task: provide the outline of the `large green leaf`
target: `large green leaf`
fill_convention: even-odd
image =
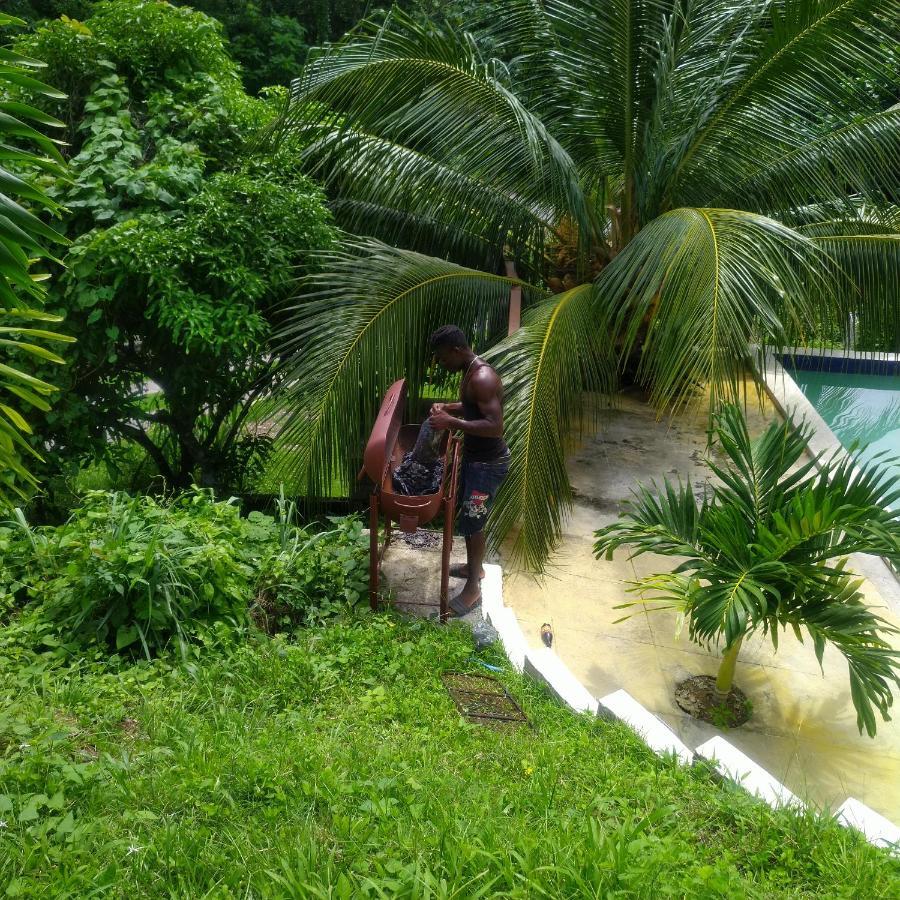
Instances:
[[[55,389],[50,384],[26,371],[35,360],[60,364],[64,359],[36,341],[66,342],[72,339],[39,327],[37,323],[60,321],[39,308],[45,296],[44,276],[32,272],[32,259],[54,260],[44,242],[64,243],[64,239],[38,217],[42,211],[55,213],[59,207],[29,180],[35,169],[60,175],[59,156],[51,140],[21,119],[28,119],[46,127],[59,127],[63,124],[28,104],[7,98],[16,91],[55,97],[64,96],[31,76],[30,70],[42,64],[7,52],[0,59],[0,146],[0,162],[17,167],[14,173],[0,166],[0,505],[6,505],[12,498],[24,496],[24,488],[35,483],[22,458],[38,454],[22,437],[32,433],[24,411],[29,407],[47,409],[45,398]],[[0,27],[19,22],[0,13]],[[35,155],[30,148],[36,145],[54,159]]]
[[[897,173],[900,169],[900,107],[859,116],[849,123],[842,121],[827,129],[805,129],[800,134],[788,133],[781,153],[774,147],[740,172],[735,172],[731,184],[722,177],[716,195],[708,199],[717,205],[739,205],[789,217],[797,210],[818,201],[842,204],[845,210],[852,211],[857,204],[857,195],[881,205],[890,204],[897,184]],[[848,194],[848,186],[852,186],[854,194]]]
[[[591,396],[609,393],[614,382],[614,360],[602,331],[596,329],[597,309],[591,285],[582,285],[533,307],[526,315],[521,328],[485,355],[502,376],[505,392],[505,433],[512,457],[509,473],[499,493],[490,521],[491,535],[495,545],[514,532],[510,555],[532,568],[540,568],[553,546],[573,498],[566,468],[567,439],[572,429],[591,420]]]

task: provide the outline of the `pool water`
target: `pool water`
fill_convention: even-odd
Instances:
[[[880,453],[887,453],[895,459],[882,462],[900,480],[900,375],[884,375],[790,369],[791,375],[813,406],[827,423],[835,435],[846,448],[856,445],[864,448],[861,453],[862,459],[870,459]]]

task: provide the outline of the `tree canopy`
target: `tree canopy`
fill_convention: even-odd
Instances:
[[[49,76],[67,88],[68,97],[57,114],[66,122],[69,178],[48,180],[46,191],[65,212],[63,228],[73,243],[48,298],[48,308],[66,316],[66,330],[79,339],[69,361],[61,400],[43,416],[39,445],[53,451],[47,475],[96,459],[114,459],[131,445],[139,446],[168,485],[183,488],[194,480],[226,489],[240,487],[248,465],[259,462],[268,442],[244,427],[257,384],[268,369],[267,342],[276,311],[292,279],[308,270],[310,252],[328,246],[334,236],[320,191],[288,156],[255,161],[245,143],[272,114],[269,104],[246,96],[217,24],[200,13],[159,3],[116,0],[99,5],[86,21],[53,20],[19,41],[19,48],[47,61]]]
[[[431,28],[398,11],[314,56],[301,72],[276,137],[301,138],[301,161],[327,187],[338,222],[357,237],[296,307],[295,320],[282,334],[281,349],[290,358],[284,403],[293,417],[283,439],[307,438],[293,468],[298,481],[314,492],[338,470],[353,472],[361,434],[376,410],[383,383],[409,371],[418,390],[426,347],[395,348],[397,322],[408,323],[411,342],[442,321],[457,319],[506,379],[513,465],[496,507],[494,539],[501,540],[519,522],[514,551],[536,567],[545,559],[572,496],[564,465],[567,432],[583,420],[582,393],[611,372],[631,370],[661,408],[690,402],[708,384],[712,407],[740,398],[751,347],[844,339],[851,313],[872,348],[897,349],[900,333],[896,288],[900,274],[900,127],[896,93],[900,14],[898,0],[806,0],[672,4],[648,0],[589,0],[582,2],[512,0],[491,27],[490,42],[451,27]],[[501,341],[504,301],[495,276],[509,255],[532,290],[520,331]],[[346,378],[361,385],[358,404],[338,402]],[[327,336],[347,351],[327,357],[309,351]],[[450,279],[466,286],[466,294],[444,289]]]

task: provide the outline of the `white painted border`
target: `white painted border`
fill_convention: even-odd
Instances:
[[[628,725],[658,756],[671,754],[683,765],[690,766],[694,761],[694,754],[661,719],[645,708],[622,688],[601,698],[598,705],[598,715]]]
[[[846,800],[835,814],[835,818],[843,825],[860,831],[871,844],[888,850],[895,856],[900,856],[900,829],[887,819],[869,808],[856,799],[851,797]]]
[[[697,756],[711,763],[720,776],[737,784],[775,809],[785,806],[790,806],[800,809],[804,808],[802,801],[768,772],[727,741],[721,735],[717,735],[695,749]]]
[[[580,682],[562,661],[556,653],[549,648],[544,647],[536,650],[527,649],[524,664],[524,672],[535,680],[543,682],[556,697],[575,711],[581,713],[597,714],[598,701]],[[515,620],[515,613],[510,609],[509,611]]]
[[[617,720],[626,723],[644,743],[660,756],[673,755],[681,764],[690,765],[697,757],[711,760],[720,777],[726,777],[774,808],[787,805],[803,809],[803,802],[767,772],[718,735],[692,751],[656,716],[621,689],[598,700],[584,687],[551,648],[530,649],[513,608],[504,605],[502,595],[502,570],[499,565],[486,566],[486,576],[482,584],[483,614],[497,631],[513,668],[544,684],[558,699],[575,711]],[[900,831],[895,824],[849,797],[834,816],[840,824],[860,830],[871,843],[896,854],[895,840]]]

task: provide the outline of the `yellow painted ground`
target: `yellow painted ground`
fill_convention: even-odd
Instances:
[[[540,646],[539,629],[544,621],[554,626],[554,650],[597,698],[622,687],[667,722],[691,748],[719,731],[684,715],[671,699],[675,684],[690,674],[715,674],[718,658],[679,635],[676,613],[636,606],[627,622],[613,623],[628,612],[613,607],[634,598],[626,592],[629,580],[674,567],[672,558],[643,556],[629,563],[623,550],[611,562],[595,560],[592,552],[593,530],[615,519],[620,501],[628,497],[635,482],[679,476],[699,482],[708,474],[702,460],[706,447],[705,417],[657,421],[653,412],[637,398],[626,396],[597,436],[587,440],[570,461],[572,481],[580,497],[548,575],[540,580],[507,569],[503,601],[514,609],[531,646]],[[796,793],[819,805],[835,808],[851,795],[895,822],[900,822],[900,723],[880,723],[876,739],[858,735],[845,662],[837,651],[827,650],[822,675],[810,643],[800,644],[792,633],[782,635],[777,655],[768,640],[748,640],[742,649],[736,681],[755,705],[751,721],[724,736]],[[893,591],[895,608],[900,608],[900,583],[888,577],[865,587],[872,605],[885,607],[886,594]],[[751,430],[759,430],[773,411],[750,409]],[[900,618],[883,608],[883,616],[900,626]]]

